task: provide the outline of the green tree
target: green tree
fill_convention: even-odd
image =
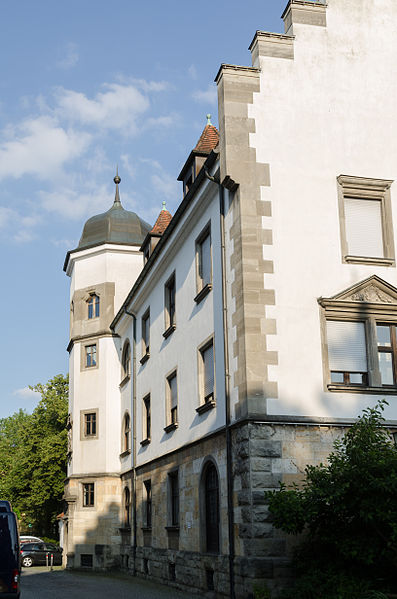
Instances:
[[[22,410],[7,418],[0,420],[0,496],[9,499],[20,517],[22,531],[26,533],[28,524],[32,524],[32,532],[42,535],[53,536],[57,513],[61,510],[64,481],[66,474],[67,433],[66,428],[68,409],[68,378],[62,375],[58,375],[44,384],[38,384],[31,388],[41,394],[41,400],[31,415]]]
[[[304,486],[288,488],[282,484],[280,490],[266,493],[275,526],[285,532],[297,535],[304,532],[304,539],[298,546],[296,558],[297,585],[291,596],[297,599],[302,598],[342,599],[353,598],[361,599],[370,590],[396,590],[395,573],[397,562],[397,449],[385,427],[382,414],[386,401],[380,401],[375,408],[368,408],[340,440],[336,442],[326,465],[306,466]]]

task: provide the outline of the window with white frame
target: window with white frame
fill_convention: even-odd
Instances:
[[[123,381],[129,378],[131,374],[131,349],[129,341],[127,340],[124,345],[122,355],[122,381]]]
[[[331,390],[380,393],[397,393],[397,289],[378,277],[374,276],[331,298],[320,298],[324,327],[325,375],[327,388]]]
[[[338,179],[339,189],[339,204],[342,253],[343,261],[349,263],[363,263],[387,265],[394,265],[394,244],[391,209],[390,188],[392,181],[340,175]]]

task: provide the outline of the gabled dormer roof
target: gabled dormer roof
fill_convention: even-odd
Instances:
[[[195,147],[191,152],[182,169],[178,177],[178,181],[184,181],[187,174],[191,169],[194,164],[195,170],[194,178],[196,177],[204,161],[215,147],[219,144],[219,133],[215,126],[211,122],[211,115],[207,114],[207,123]]]
[[[171,213],[167,210],[165,206],[165,202],[163,202],[163,207],[153,227],[150,232],[150,234],[161,235],[163,234],[165,230],[168,226],[172,218]]]

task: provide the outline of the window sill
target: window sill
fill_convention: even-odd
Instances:
[[[200,303],[208,294],[212,289],[212,285],[211,283],[207,283],[199,292],[195,297],[194,300],[196,303]]]
[[[172,423],[168,425],[164,428],[164,431],[167,433],[169,433],[173,431],[178,428],[178,423]]]
[[[210,399],[210,400],[202,404],[196,408],[196,412],[201,415],[202,414],[216,407],[216,402],[214,399]]]
[[[150,356],[150,353],[148,352],[144,354],[140,360],[140,364],[142,365],[146,363]]]
[[[152,531],[152,527],[144,526],[145,527],[141,527],[141,530],[145,533],[151,533]]]
[[[130,375],[126,375],[122,380],[119,385],[119,388],[121,388],[125,386],[130,379]]]
[[[98,435],[94,434],[96,435],[86,435],[82,436],[81,440],[83,441],[96,440],[98,439]]]
[[[355,393],[361,393],[381,395],[397,395],[397,388],[385,387],[370,387],[362,385],[360,386],[346,385],[328,384],[327,387],[328,391],[332,392]]]
[[[176,328],[176,326],[175,324],[171,324],[163,333],[163,337],[166,338],[167,338],[173,333]]]
[[[118,457],[123,458],[131,454],[131,450],[129,449],[124,451],[120,454],[120,456]]]
[[[149,444],[151,442],[151,438],[147,438],[143,440],[140,443],[141,446],[145,446]]]
[[[131,526],[129,525],[127,526],[119,527],[119,531],[123,534],[126,534],[131,532]]]
[[[394,258],[380,257],[371,257],[357,256],[348,255],[344,256],[345,263],[363,264],[383,266],[394,266],[395,262]]]
[[[165,529],[169,532],[179,533],[180,527],[179,525],[169,525],[171,526],[166,526]]]

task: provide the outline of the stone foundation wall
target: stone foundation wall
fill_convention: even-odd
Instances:
[[[245,599],[251,596],[253,583],[265,583],[270,589],[280,589],[290,581],[292,575],[290,555],[296,539],[273,528],[264,495],[265,491],[278,488],[281,481],[287,484],[302,482],[306,465],[324,463],[333,448],[333,442],[345,432],[345,428],[316,425],[290,424],[246,423],[233,430],[235,529],[235,547],[236,551],[235,570],[236,597]]]

